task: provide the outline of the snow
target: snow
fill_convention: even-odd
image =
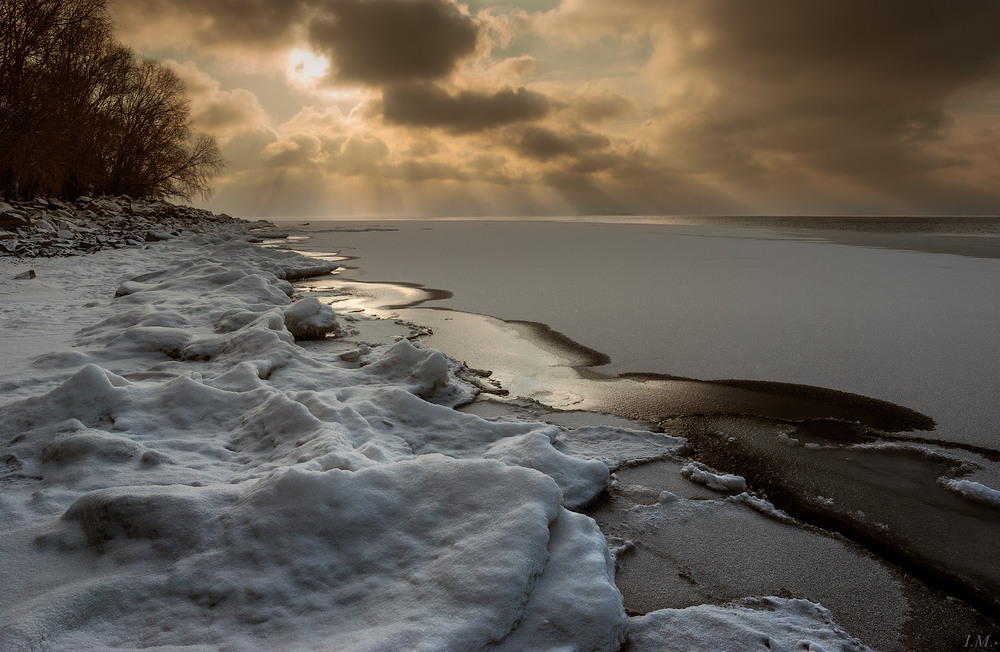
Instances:
[[[289,332],[297,339],[321,339],[330,333],[335,333],[339,331],[339,324],[333,309],[329,305],[323,304],[315,297],[301,299],[284,308],[283,312],[285,325]]]
[[[614,563],[604,536],[591,518],[573,511],[603,493],[613,468],[676,455],[685,440],[653,433],[610,427],[563,428],[534,422],[484,419],[452,409],[472,399],[477,390],[457,377],[458,362],[408,339],[372,346],[338,337],[304,347],[294,341],[303,333],[336,335],[338,319],[328,305],[294,297],[288,279],[329,270],[331,264],[249,245],[239,233],[183,234],[145,249],[111,250],[73,259],[32,260],[39,277],[11,285],[25,262],[2,266],[7,301],[0,308],[3,341],[0,416],[0,582],[8,599],[0,603],[0,649],[87,649],[183,646],[240,649],[549,649],[618,650],[632,628],[634,650],[652,635],[666,636],[658,616],[628,620],[614,578]],[[806,632],[818,642],[851,640],[820,612],[783,606],[758,615],[759,626],[779,641],[788,631]],[[745,631],[745,621],[734,616],[697,625],[715,637]]]
[[[939,478],[938,482],[946,488],[962,496],[971,500],[995,507],[1000,507],[1000,491],[972,480],[947,478]]]
[[[696,483],[701,484],[712,490],[723,492],[741,493],[746,491],[747,487],[744,477],[728,474],[718,474],[713,472],[704,464],[697,462],[691,462],[683,467],[680,471],[681,475]]]
[[[593,501],[606,487],[609,479],[609,468],[599,461],[583,460],[566,455],[552,447],[552,442],[558,434],[558,428],[550,428],[548,432],[538,431],[515,437],[506,438],[491,445],[483,457],[498,459],[507,463],[536,469],[553,478],[563,491],[564,504],[571,509],[579,508]]]
[[[771,503],[761,498],[752,495],[745,491],[736,495],[729,497],[729,501],[744,504],[757,512],[781,522],[791,522],[794,520],[785,512],[777,508]]]
[[[749,650],[764,649],[782,652],[806,650],[819,651],[858,651],[871,649],[859,641],[853,639],[836,625],[829,611],[817,604],[803,599],[763,598],[725,607],[702,605],[679,609],[666,609],[630,619],[630,637],[635,650],[685,651],[697,649],[712,650]]]

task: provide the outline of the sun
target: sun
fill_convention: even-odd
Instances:
[[[302,48],[296,48],[289,53],[288,64],[286,70],[286,76],[291,81],[306,86],[314,86],[318,80],[324,77],[329,69],[329,62],[327,58]]]

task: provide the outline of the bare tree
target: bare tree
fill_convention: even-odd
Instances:
[[[6,194],[35,194],[40,191],[49,191],[60,175],[60,162],[52,159],[58,153],[66,115],[65,101],[76,89],[71,78],[66,76],[68,62],[77,58],[82,49],[92,48],[111,35],[103,0],[0,0],[0,161],[0,182]]]
[[[223,164],[215,139],[204,135],[193,136],[189,126],[190,104],[181,81],[173,71],[151,60],[145,59],[133,62],[123,92],[110,99],[114,106],[110,114],[111,127],[107,142],[110,147],[108,173],[108,193],[146,197],[178,196],[187,199],[209,192],[208,180],[221,170]]]
[[[190,133],[190,107],[181,83],[173,72],[152,61],[140,59],[114,39],[106,0],[0,0],[0,191],[6,196],[72,196],[84,193],[130,194],[139,197],[177,196],[188,199],[209,193],[209,182],[222,168],[223,162],[213,138]]]

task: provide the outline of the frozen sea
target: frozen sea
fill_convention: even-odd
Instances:
[[[458,220],[363,222],[311,222],[301,249],[360,258],[357,263],[346,262],[342,278],[383,282],[406,282],[445,291],[420,304],[421,308],[440,308],[544,324],[580,344],[608,355],[611,361],[597,370],[602,374],[649,373],[706,380],[731,379],[794,383],[855,393],[908,407],[932,418],[938,425],[927,437],[997,450],[1000,445],[1000,347],[997,342],[1000,306],[1000,221],[983,218],[920,219],[776,218],[650,218],[640,223]],[[375,226],[392,230],[350,231]]]

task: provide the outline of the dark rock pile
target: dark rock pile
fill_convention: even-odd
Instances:
[[[149,242],[172,239],[184,232],[218,231],[226,227],[248,233],[254,228],[274,228],[269,222],[252,223],[222,214],[157,200],[136,200],[126,197],[108,197],[96,198],[82,197],[73,202],[39,198],[23,202],[0,202],[0,256],[13,256],[23,258],[79,255],[104,249],[144,245]]]

